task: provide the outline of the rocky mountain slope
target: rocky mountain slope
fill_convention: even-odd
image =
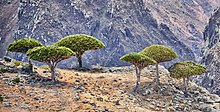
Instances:
[[[135,73],[133,67],[99,68],[87,71],[82,71],[58,69],[60,75],[58,78],[59,82],[54,84],[49,77],[50,73],[46,67],[35,67],[35,73],[27,73],[21,70],[23,66],[14,66],[13,63],[7,63],[3,61],[1,61],[0,69],[1,67],[0,80],[0,93],[3,97],[3,100],[0,104],[0,111],[4,112],[11,111],[19,111],[23,112],[30,111],[90,111],[117,112],[136,112],[134,111],[143,112],[162,112],[167,111],[171,112],[180,111],[192,111],[215,112],[220,111],[220,97],[210,93],[203,88],[197,86],[193,83],[190,83],[189,91],[189,95],[186,99],[183,92],[183,85],[181,81],[173,79],[167,78],[168,72],[164,67],[160,66],[161,84],[161,88],[159,89],[155,87],[155,83],[153,83],[155,68],[156,67],[150,66],[142,71],[140,89],[139,93],[135,96],[132,94],[131,89],[134,85],[135,81]],[[17,79],[18,77],[19,81],[13,79]]]
[[[146,5],[152,12],[153,17],[157,19],[158,23],[163,23],[168,25],[168,26],[175,35],[178,38],[186,44],[194,53],[196,57],[196,60],[199,60],[201,57],[201,49],[203,46],[204,42],[202,38],[204,29],[207,24],[212,12],[214,8],[220,4],[220,0],[146,0]]]
[[[98,38],[106,44],[106,48],[98,51],[90,51],[86,53],[84,60],[84,65],[90,65],[115,66],[123,65],[126,64],[118,60],[123,55],[132,51],[139,51],[152,44],[163,44],[172,47],[180,56],[179,60],[194,60],[196,56],[200,56],[201,42],[202,37],[201,33],[212,11],[218,3],[218,0],[206,0],[206,2],[202,2],[198,0],[167,0],[165,1],[155,0],[80,0],[8,0],[4,0],[0,2],[1,7],[0,12],[1,23],[0,32],[1,42],[0,51],[0,58],[5,54],[5,50],[7,46],[11,41],[25,37],[31,37],[40,41],[45,45],[50,45],[67,35],[81,33],[92,35]],[[9,53],[10,56],[20,60],[24,60],[24,55]],[[67,66],[71,67],[77,63],[67,63],[71,61],[65,61],[63,66]]]
[[[202,61],[203,64],[207,66],[208,71],[204,76],[200,77],[199,76],[198,84],[203,86],[212,92],[217,94],[220,95],[220,59],[219,61],[220,57],[220,8],[216,9],[209,21],[209,23],[206,27],[205,31],[204,32],[204,41],[205,39],[204,55]]]

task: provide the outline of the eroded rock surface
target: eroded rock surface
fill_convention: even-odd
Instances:
[[[206,44],[204,48],[204,53],[203,57],[202,62],[207,68],[207,73],[201,77],[196,77],[198,78],[196,81],[199,85],[203,86],[212,92],[217,94],[220,95],[220,57],[220,9],[218,9],[212,14],[214,15],[210,18],[209,23],[206,28],[204,32],[204,39]]]

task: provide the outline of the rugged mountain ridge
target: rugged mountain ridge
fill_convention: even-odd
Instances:
[[[168,0],[146,0],[146,5],[152,12],[153,17],[156,18],[159,23],[164,23],[168,25],[168,26],[175,35],[178,38],[186,44],[194,53],[196,57],[196,59],[198,62],[201,58],[202,53],[201,50],[202,47],[204,42],[202,38],[204,29],[207,24],[212,12],[215,7],[216,9],[216,5],[220,4],[220,0]]]
[[[186,4],[182,9],[165,7],[164,4],[157,1],[133,0],[120,0],[122,1],[114,0],[61,0],[10,0],[10,2],[3,1],[0,5],[11,10],[1,10],[3,16],[8,14],[13,15],[13,20],[17,23],[8,27],[14,30],[10,31],[5,31],[7,24],[2,26],[1,31],[7,34],[1,33],[1,51],[0,58],[5,54],[5,50],[8,44],[13,40],[14,40],[26,37],[31,37],[40,41],[45,45],[50,45],[67,35],[79,33],[85,33],[97,37],[106,44],[106,48],[96,51],[88,51],[84,57],[84,65],[90,65],[115,66],[126,65],[118,59],[123,55],[129,52],[142,50],[143,48],[152,44],[162,44],[167,45],[174,49],[180,56],[178,60],[195,60],[195,53],[199,54],[200,50],[200,46],[194,47],[195,43],[201,42],[200,27],[198,26],[204,26],[204,22],[209,14],[208,12],[217,4],[214,2],[201,3],[195,0],[191,0],[195,3],[197,3],[196,8],[192,11],[185,10],[190,7],[196,7],[191,2],[183,0],[179,1],[169,2],[171,7],[177,4],[181,5]],[[190,34],[190,31],[185,30],[184,24],[182,24],[172,27],[181,21],[188,23],[190,19],[181,19],[186,15],[190,15],[191,18],[195,18],[200,16],[192,16],[198,12],[202,13],[199,15],[204,15],[203,19],[194,19],[195,24],[191,25],[192,29],[195,34]],[[163,12],[157,14],[155,7],[158,5],[163,8],[157,8],[159,10],[164,8],[166,13],[168,11],[171,16],[176,16],[177,21],[173,23],[168,14]],[[8,55],[20,60],[24,60],[25,55],[10,53]],[[68,63],[69,61],[63,62],[63,66],[70,66],[68,67],[76,66],[75,63]],[[173,15],[176,13],[182,12],[183,9],[185,14],[181,15]],[[191,42],[185,41],[190,37],[195,39]],[[19,7],[14,7],[14,11],[9,8],[14,6],[14,5]],[[5,23],[12,21],[10,19],[5,22],[5,20],[1,21]],[[164,14],[164,16],[158,17],[156,14],[160,15]],[[198,7],[200,11],[194,12],[193,13]],[[198,50],[198,53],[194,52]]]
[[[216,9],[209,21],[209,23],[206,27],[206,28],[204,32],[204,42],[205,40],[204,55],[202,61],[203,64],[206,65],[207,69],[207,73],[204,76],[200,77],[199,76],[198,84],[205,87],[206,88],[210,91],[219,95],[220,95],[220,59],[219,61],[220,57],[220,8]]]

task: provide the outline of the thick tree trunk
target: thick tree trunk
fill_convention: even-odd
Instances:
[[[185,78],[183,78],[184,86],[184,94],[187,98],[187,92],[188,94],[187,88],[188,90],[187,82]]]
[[[50,64],[51,74],[51,78],[53,82],[56,82],[56,80],[55,67],[51,65]]]
[[[159,73],[158,62],[156,65],[156,84],[159,88],[160,83],[159,78],[160,78]]]
[[[77,52],[76,58],[77,56],[79,66],[81,69],[82,65],[82,53],[80,51],[78,54]]]
[[[29,66],[30,72],[33,72],[33,65],[31,61],[31,59],[28,59]]]
[[[137,66],[136,69],[136,76],[137,80],[136,78],[136,84],[134,88],[133,87],[133,92],[136,93],[139,87],[140,83],[140,70]]]
[[[189,83],[189,77],[188,76],[186,81],[187,83],[187,87]]]

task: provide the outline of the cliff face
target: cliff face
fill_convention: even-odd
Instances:
[[[211,18],[210,17],[209,23],[206,27],[205,31],[204,32],[204,38],[206,45],[205,43],[204,51],[204,55],[202,61],[203,64],[206,65],[208,71],[207,72],[203,77],[200,77],[201,80],[198,81],[199,84],[205,87],[210,91],[219,95],[220,95],[220,59],[219,61],[220,57],[220,7],[218,10],[217,9]]]
[[[185,43],[186,43],[187,47],[191,48],[191,49],[194,53],[198,62],[199,58],[200,60],[201,54],[202,54],[201,49],[203,46],[203,38],[202,40],[204,28],[207,24],[210,17],[211,13],[216,6],[216,5],[220,4],[220,0],[147,0],[146,3],[147,7],[151,10],[154,18],[156,18],[159,23],[164,23],[168,25],[168,26],[175,35],[178,38]]]
[[[3,25],[1,34],[4,38],[1,42],[2,47],[0,56],[3,57],[5,49],[9,43],[9,40],[18,39],[26,37],[31,37],[40,41],[45,45],[52,45],[52,44],[65,36],[78,33],[83,33],[94,36],[98,38],[105,43],[106,48],[96,51],[89,51],[84,54],[84,65],[91,65],[98,64],[104,66],[118,66],[126,64],[118,60],[121,56],[129,52],[135,51],[139,51],[152,44],[163,44],[169,46],[175,50],[180,56],[178,60],[195,60],[195,54],[199,55],[201,47],[194,45],[201,42],[201,31],[212,7],[217,4],[214,2],[200,3],[195,0],[193,0],[193,4],[187,0],[167,2],[161,2],[137,0],[124,0],[120,1],[116,0],[19,0],[11,0],[10,3],[14,3],[13,5],[9,4],[1,3],[2,6],[7,7],[17,6],[19,7],[7,8],[2,11],[3,15],[8,15],[16,21],[16,24],[12,25],[16,30],[6,34],[3,34],[4,30],[9,28],[5,28],[8,24]],[[16,55],[9,53],[9,55],[21,60],[24,56],[20,54]],[[64,66],[75,66],[76,63],[72,64],[67,62],[63,62]],[[9,19],[0,21],[4,23],[14,23]],[[192,7],[192,10],[185,10]],[[182,6],[181,11],[178,7]],[[177,6],[175,7],[167,7],[169,6]],[[192,39],[188,41],[189,37]],[[12,11],[13,8],[16,11]],[[6,11],[10,11],[12,14]]]
[[[1,0],[0,3],[0,8],[1,6],[0,11],[0,57],[4,56],[6,51],[6,49],[9,43],[10,43],[14,40],[13,37],[13,36],[17,29],[17,23],[18,19],[17,16],[19,5],[19,1],[17,0],[11,0],[13,1],[5,0]]]

